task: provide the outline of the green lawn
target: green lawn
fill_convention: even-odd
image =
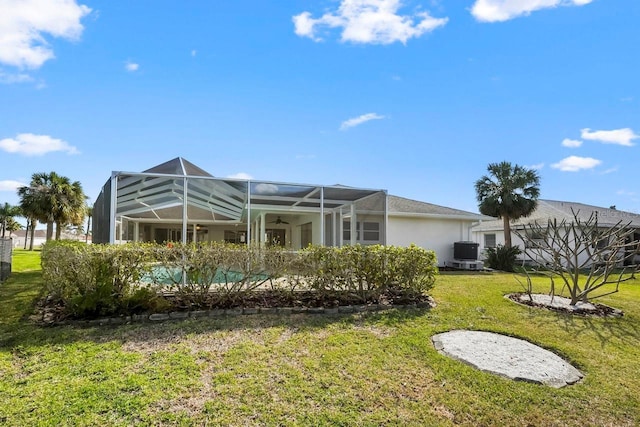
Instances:
[[[518,283],[509,274],[442,274],[432,294],[439,305],[433,310],[401,310],[330,317],[307,315],[278,316],[264,315],[206,319],[157,324],[137,324],[114,327],[37,327],[27,320],[41,285],[38,255],[19,251],[14,254],[14,274],[0,289],[0,424],[12,426],[37,425],[367,425],[625,426],[640,425],[640,279],[624,285],[621,291],[601,301],[624,310],[624,318],[606,319],[572,317],[516,305],[502,295],[520,290]],[[512,381],[476,370],[436,353],[429,339],[433,334],[459,328],[495,331],[527,339],[564,356],[587,375],[581,383],[560,389]]]

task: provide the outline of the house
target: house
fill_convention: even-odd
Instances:
[[[591,215],[597,215],[599,228],[604,229],[619,225],[629,225],[637,230],[633,237],[634,241],[640,240],[640,214],[574,202],[547,200],[538,200],[537,208],[530,216],[522,218],[512,223],[512,245],[517,246],[524,250],[520,257],[520,261],[526,262],[531,258],[526,252],[526,248],[524,243],[513,230],[525,231],[527,225],[536,223],[545,227],[550,219],[554,219],[558,222],[565,221],[569,223],[574,222],[574,212],[581,221],[587,221]],[[503,245],[505,241],[502,220],[493,219],[488,221],[482,221],[473,227],[472,233],[474,241],[478,243],[480,253],[489,248],[494,248],[498,245]]]
[[[13,248],[24,248],[26,243],[27,249],[30,245],[31,241],[31,233],[24,229],[12,232],[10,236],[12,238]],[[40,230],[36,229],[34,232],[33,241],[33,246],[38,247],[42,245],[46,242],[46,230]]]
[[[185,159],[179,157],[139,173],[114,171],[94,203],[93,243],[115,243],[131,241],[163,242],[170,241],[194,242],[207,241],[223,241],[242,244],[279,245],[295,250],[303,248],[311,244],[333,246],[364,244],[416,245],[435,250],[441,266],[452,258],[454,242],[471,238],[471,226],[481,220],[491,218],[477,214],[389,195],[386,190],[348,187],[340,185],[328,186],[223,178],[217,178]]]

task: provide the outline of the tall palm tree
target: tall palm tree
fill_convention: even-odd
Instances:
[[[8,224],[14,222],[14,217],[20,215],[21,211],[20,207],[11,205],[5,202],[3,205],[0,205],[0,221],[1,237],[4,238],[6,234]]]
[[[503,219],[503,223],[505,239],[505,246],[512,247],[510,221],[529,216],[536,208],[539,195],[540,177],[535,170],[530,169],[504,161],[499,163],[490,163],[487,168],[490,176],[483,176],[474,184],[481,214],[497,217]]]
[[[52,173],[36,173],[32,175],[32,179],[29,186],[20,187],[17,192],[21,199],[21,206],[27,218],[39,221],[47,224],[46,241],[52,240],[53,235],[53,227],[56,223],[56,238],[60,239],[60,234],[64,225],[81,223],[84,218],[84,209],[86,197],[78,181],[71,183],[69,178]],[[33,234],[34,227],[30,230]]]
[[[53,188],[55,196],[54,203],[54,220],[56,227],[56,240],[60,239],[61,233],[64,227],[69,224],[77,226],[83,223],[86,213],[86,198],[81,185],[78,181],[71,183],[67,177],[60,177],[54,183]]]

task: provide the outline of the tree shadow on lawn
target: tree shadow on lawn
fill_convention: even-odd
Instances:
[[[251,335],[259,334],[263,329],[280,328],[297,333],[314,333],[335,324],[342,324],[346,327],[381,327],[390,328],[423,316],[429,313],[430,308],[414,308],[404,309],[397,308],[384,311],[373,312],[341,313],[333,315],[319,314],[277,314],[231,315],[159,322],[148,321],[119,325],[99,325],[76,322],[72,324],[51,326],[42,326],[25,319],[9,328],[0,328],[0,349],[8,349],[23,346],[61,345],[84,341],[99,344],[116,341],[124,345],[140,343],[174,343],[183,342],[193,336],[230,332]]]
[[[531,320],[540,325],[548,325],[551,321],[548,315],[552,314],[556,321],[562,329],[568,332],[576,338],[585,333],[593,333],[597,338],[603,348],[614,338],[628,345],[640,345],[640,325],[631,317],[603,317],[555,312],[543,308],[529,307],[529,316]]]

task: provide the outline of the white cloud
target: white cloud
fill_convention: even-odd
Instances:
[[[254,178],[249,174],[244,172],[241,172],[227,176],[227,178],[238,179],[250,180]]]
[[[599,173],[602,175],[605,175],[617,172],[619,169],[620,168],[616,166],[605,170]]]
[[[527,15],[535,11],[548,8],[553,8],[561,6],[583,6],[592,2],[592,0],[476,0],[471,9],[471,13],[478,21],[485,22],[500,22],[509,20],[520,16]]]
[[[5,84],[26,83],[31,82],[35,79],[29,75],[24,73],[10,74],[4,72],[0,69],[0,84]]]
[[[537,163],[539,164],[535,164],[527,166],[526,167],[527,169],[540,170],[544,168],[545,164],[546,163]]]
[[[565,138],[562,142],[561,145],[565,147],[574,148],[580,147],[583,143],[582,141]]]
[[[197,54],[197,50],[193,49],[192,51],[191,49],[191,53],[190,51],[192,57],[195,57]]]
[[[581,137],[584,139],[598,141],[607,144],[613,144],[625,146],[633,146],[632,140],[640,138],[640,135],[635,134],[633,130],[629,128],[624,128],[615,130],[603,131],[605,130],[592,131],[589,128],[581,129]]]
[[[257,193],[262,194],[274,194],[278,193],[279,189],[277,185],[273,184],[263,183],[256,185],[255,189]]]
[[[385,116],[374,113],[368,113],[357,117],[348,119],[341,124],[340,130],[345,130],[349,128],[357,126],[369,121],[374,120],[384,119]]]
[[[625,190],[619,190],[615,193],[618,195],[627,196],[635,196],[636,194],[636,192]]]
[[[401,15],[397,13],[401,6],[400,0],[341,0],[340,5],[336,11],[326,13],[319,18],[314,19],[309,11],[292,17],[295,28],[295,32],[298,36],[310,38],[316,42],[322,39],[316,35],[319,27],[342,28],[341,42],[381,44],[390,44],[396,42],[406,43],[408,39],[431,32],[447,23],[448,18],[434,18],[426,12],[418,12],[413,15]]]
[[[587,169],[591,169],[603,163],[600,160],[588,157],[569,156],[563,159],[559,162],[551,165],[552,168],[558,169],[562,171],[570,172],[574,172]]]
[[[60,151],[69,154],[79,154],[77,148],[60,139],[53,138],[47,135],[37,135],[28,133],[19,134],[14,138],[8,138],[0,140],[0,149],[10,153],[16,153],[28,156],[36,156],[43,155],[47,153]]]
[[[139,65],[140,64],[129,61],[126,61],[125,64],[125,69],[130,72],[134,72],[138,70],[139,69]]]
[[[69,40],[78,40],[84,28],[80,21],[85,16],[91,12],[91,8],[79,4],[74,0],[2,0],[0,19],[0,63],[23,68],[39,68],[44,62],[55,57],[54,53],[44,36],[47,34],[55,38],[63,38]]]
[[[17,191],[18,188],[27,185],[23,183],[18,181],[12,180],[3,180],[1,181],[0,182],[0,191],[9,191],[13,192]]]

